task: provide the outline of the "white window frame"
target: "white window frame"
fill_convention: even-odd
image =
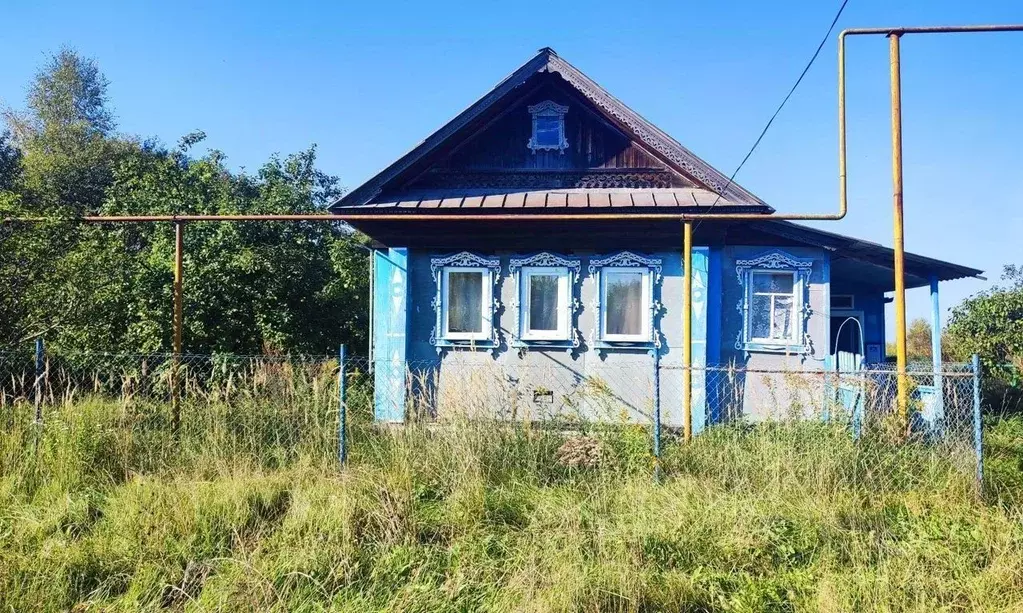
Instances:
[[[493,299],[490,269],[483,267],[455,266],[446,266],[441,269],[441,315],[442,327],[441,338],[445,340],[487,340],[491,338],[493,328],[492,315],[492,305]],[[465,273],[479,273],[482,287],[480,306],[482,323],[480,332],[450,332],[449,290],[449,279],[450,273]]]
[[[735,349],[748,352],[758,351],[806,354],[811,352],[811,345],[808,330],[810,311],[808,306],[810,278],[814,263],[813,258],[799,258],[779,250],[772,250],[748,259],[737,259],[735,268],[738,282],[742,290],[741,298],[736,307],[742,318],[742,325],[736,336]],[[752,331],[752,281],[754,273],[789,273],[794,275],[793,294],[794,299],[792,337],[783,339],[754,338]]]
[[[801,339],[802,303],[803,287],[802,280],[795,270],[762,269],[751,269],[748,274],[748,282],[746,287],[749,310],[747,314],[750,342],[766,345],[793,345],[799,343]],[[753,335],[753,313],[754,295],[771,295],[769,318],[769,330],[773,332],[775,315],[774,302],[775,298],[781,296],[788,296],[792,297],[791,316],[791,331],[789,336],[780,338],[770,337],[758,337]],[[776,275],[791,275],[793,282],[793,288],[791,294],[779,292],[755,292],[754,287],[754,279],[757,274]]]
[[[521,268],[520,275],[520,316],[522,324],[522,333],[521,338],[528,341],[537,340],[560,340],[565,341],[571,339],[571,321],[572,300],[570,288],[570,275],[568,267],[526,266]],[[557,330],[532,330],[530,324],[531,284],[530,280],[532,276],[549,276],[556,275],[558,282],[558,297]]]
[[[602,306],[600,313],[599,338],[604,341],[613,342],[648,342],[653,340],[650,311],[653,307],[652,284],[652,273],[649,267],[614,266],[600,268],[600,302]],[[607,334],[607,281],[608,277],[617,273],[638,273],[642,275],[641,309],[642,317],[642,331],[638,334]]]

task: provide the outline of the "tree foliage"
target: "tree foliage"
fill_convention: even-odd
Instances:
[[[975,353],[979,355],[986,373],[1020,385],[1020,368],[1023,364],[1023,267],[1008,265],[1003,269],[1002,284],[967,299],[953,309],[948,328],[948,335],[957,357],[962,359]]]
[[[73,220],[83,214],[222,214],[319,212],[340,194],[338,180],[315,169],[315,147],[289,156],[274,156],[253,174],[231,172],[220,151],[193,158],[189,151],[206,136],[201,132],[187,134],[175,149],[114,132],[115,123],[106,96],[107,81],[94,63],[65,48],[51,59],[30,86],[26,113],[4,112],[12,136],[0,136],[0,217],[45,217],[55,221],[39,224],[6,224],[0,227],[0,283],[9,289],[0,300],[0,343],[9,346],[43,334],[53,348],[114,351],[160,351],[170,349],[174,239],[172,224],[83,225]],[[300,223],[194,223],[185,227],[185,347],[191,352],[327,352],[344,342],[360,347],[365,343],[368,259],[361,236],[339,223],[308,222]]]

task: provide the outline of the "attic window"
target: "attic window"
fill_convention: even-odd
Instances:
[[[564,117],[568,110],[567,106],[559,105],[551,100],[547,100],[538,104],[527,107],[532,117],[532,135],[527,145],[534,153],[540,150],[555,150],[562,152],[569,147],[565,136]]]

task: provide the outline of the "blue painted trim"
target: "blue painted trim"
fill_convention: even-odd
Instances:
[[[409,322],[408,296],[409,292],[408,269],[408,250],[403,248],[391,248],[386,254],[379,250],[374,251],[374,276],[373,280],[374,308],[372,339],[374,350],[374,417],[376,421],[399,422],[404,420],[406,388],[406,362]]]
[[[706,359],[708,365],[717,365],[721,364],[722,326],[723,313],[722,309],[723,279],[723,252],[721,248],[709,248],[708,253],[708,287],[706,341]],[[720,390],[718,386],[712,384],[706,391],[706,401],[709,411],[707,416],[709,424],[721,423],[721,413]]]
[[[830,328],[831,324],[831,260],[830,253],[825,252],[822,264],[823,286],[823,310],[824,314],[823,323],[824,355],[826,356],[831,355],[832,351],[831,346],[831,332]],[[861,330],[861,341],[863,334],[863,330]]]
[[[709,272],[710,264],[709,247],[694,247],[692,254],[692,274],[693,286],[691,310],[692,332],[691,337],[693,350],[692,355],[692,430],[694,435],[702,432],[707,424],[707,392],[706,388],[707,374],[707,334],[709,315],[708,305],[709,289]]]
[[[930,282],[932,329],[931,334],[933,378],[933,383],[935,392],[934,399],[934,415],[936,423],[943,423],[945,418],[944,409],[942,366],[941,320],[939,294],[939,281],[936,275],[931,274]]]
[[[941,357],[942,353],[941,338],[941,318],[939,296],[939,281],[936,275],[931,275],[930,280],[931,311],[932,325],[931,343],[932,345],[932,363],[934,367],[934,372],[939,373],[941,369]]]

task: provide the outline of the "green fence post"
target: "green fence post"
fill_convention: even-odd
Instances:
[[[44,340],[40,337],[35,340],[35,378],[34,391],[35,413],[35,420],[37,424],[41,424],[43,419],[42,410],[42,381],[45,367],[44,360]]]
[[[345,347],[342,343],[339,348],[338,390],[339,412],[339,428],[338,432],[339,442],[339,458],[340,464],[345,465],[347,458],[347,419],[345,366],[346,358]]]

